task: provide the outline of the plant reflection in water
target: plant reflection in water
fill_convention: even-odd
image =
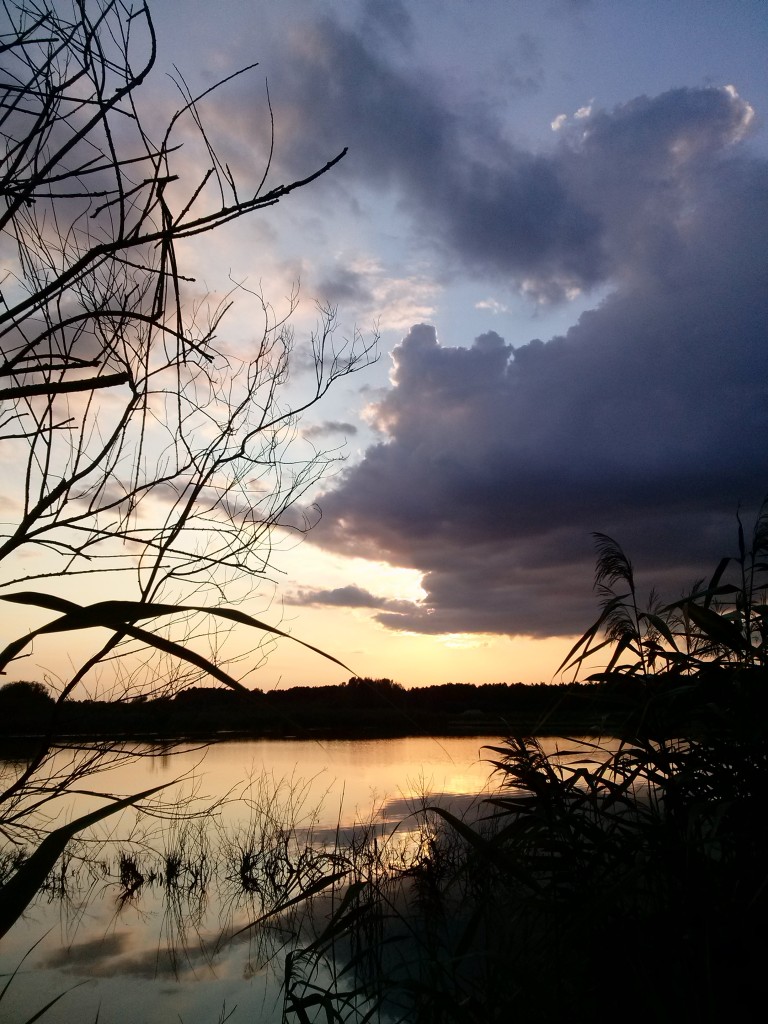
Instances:
[[[412,864],[426,842],[414,818],[406,820],[416,794],[446,792],[458,813],[486,783],[489,767],[478,759],[483,738],[463,737],[437,743],[428,739],[364,742],[224,744],[212,748],[201,766],[199,750],[143,764],[157,782],[189,768],[190,776],[180,792],[171,791],[153,817],[128,811],[106,831],[94,831],[72,843],[35,904],[8,936],[2,951],[2,970],[10,973],[44,932],[49,933],[28,957],[3,999],[3,1019],[21,1024],[50,999],[86,978],[86,985],[70,992],[42,1018],[52,1023],[94,1019],[99,1004],[112,1022],[162,1022],[179,1016],[188,1024],[216,1022],[225,1004],[234,1020],[280,1020],[285,1011],[294,1020],[286,992],[303,1001],[333,982],[327,958],[336,943],[339,953],[372,956],[374,931],[383,927],[381,912],[365,906],[386,890],[388,877]],[[336,1001],[353,989],[351,974],[336,980]],[[242,762],[253,763],[246,780],[233,789],[232,780],[243,776]],[[125,779],[105,779],[104,786],[118,788]],[[297,761],[311,773],[309,780],[300,778]],[[169,821],[165,813],[172,805],[178,809]],[[360,928],[340,934],[354,920]]]

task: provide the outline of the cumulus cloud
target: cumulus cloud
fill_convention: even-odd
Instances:
[[[548,302],[612,281],[634,256],[625,247],[648,212],[665,217],[663,198],[682,213],[681,197],[710,155],[742,137],[752,124],[753,111],[732,87],[673,90],[658,98],[641,97],[609,112],[589,102],[567,123],[557,116],[553,150],[532,152],[512,141],[494,106],[444,101],[445,86],[414,61],[395,63],[365,35],[329,19],[295,30],[284,65],[291,73],[274,84],[276,124],[287,126],[276,152],[290,174],[304,173],[345,144],[350,152],[334,173],[334,182],[377,190],[388,189],[408,214],[421,247],[429,245],[444,264],[485,279],[492,277]],[[326,283],[341,292],[366,286],[350,274],[330,277]],[[619,216],[618,203],[629,216]]]
[[[672,597],[728,549],[735,508],[757,501],[768,487],[768,345],[768,290],[765,285],[768,171],[746,144],[756,112],[734,87],[680,88],[604,110],[595,99],[567,118],[555,117],[550,148],[533,152],[514,139],[496,106],[458,97],[407,49],[409,26],[399,3],[385,29],[382,4],[370,3],[367,16],[379,29],[367,33],[331,20],[297,26],[271,82],[278,132],[276,160],[287,174],[304,174],[346,144],[350,152],[325,186],[359,197],[390,195],[445,286],[455,270],[483,281],[485,295],[519,291],[542,305],[591,294],[602,297],[562,336],[550,339],[436,336],[426,308],[399,322],[405,337],[394,353],[392,385],[367,411],[384,438],[341,475],[322,498],[323,516],[313,540],[331,548],[422,571],[427,599],[405,610],[370,604],[383,624],[433,633],[493,632],[542,636],[579,631],[592,616],[590,532],[613,533]],[[326,293],[387,311],[393,296],[372,273],[348,261],[325,271]]]
[[[674,598],[730,548],[738,503],[755,504],[768,487],[768,290],[765,286],[768,167],[738,146],[753,116],[750,107],[730,89],[677,89],[656,98],[641,97],[612,111],[592,110],[540,166],[544,181],[534,182],[525,159],[488,169],[465,194],[465,212],[488,205],[488,221],[479,220],[473,242],[499,270],[525,267],[542,288],[562,286],[564,268],[575,282],[602,279],[613,291],[560,337],[513,343],[490,331],[468,345],[442,344],[429,324],[415,324],[394,352],[392,386],[372,408],[375,423],[385,436],[321,498],[324,518],[313,539],[327,546],[423,571],[426,601],[408,611],[377,613],[382,624],[430,633],[493,632],[542,636],[580,631],[592,617],[590,531],[608,532],[623,542],[641,568]],[[493,208],[502,224],[518,203],[517,192],[542,218],[523,253],[502,250],[504,231],[490,225]],[[449,229],[466,255],[455,219]],[[557,201],[549,212],[542,190]]]
[[[487,310],[494,314],[506,313],[509,312],[509,308],[503,303],[493,298],[488,298],[475,303],[475,309]]]
[[[600,221],[570,194],[550,157],[529,152],[511,143],[494,118],[493,108],[468,100],[464,108],[444,102],[445,83],[434,78],[414,61],[396,67],[372,38],[328,19],[312,24],[302,23],[285,42],[289,52],[270,78],[278,134],[275,159],[284,174],[296,177],[321,164],[345,145],[350,152],[334,172],[332,184],[392,190],[401,208],[411,215],[417,236],[439,247],[444,257],[479,275],[496,274],[510,281],[517,276],[560,277],[570,283],[589,284],[601,279]]]

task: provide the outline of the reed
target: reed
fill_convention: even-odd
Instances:
[[[597,536],[596,586],[603,606],[599,617],[574,646],[562,667],[581,671],[601,652],[608,662],[597,675],[627,696],[624,736],[616,751],[583,741],[564,758],[546,754],[534,738],[514,736],[487,751],[503,788],[486,802],[481,821],[467,821],[438,806],[417,808],[422,836],[417,857],[349,890],[331,918],[325,949],[314,942],[292,958],[325,955],[335,980],[322,994],[291,990],[292,976],[286,975],[286,1017],[304,1024],[312,1008],[322,1008],[328,1020],[463,1024],[509,1021],[510,1012],[544,1021],[590,1020],[604,1011],[632,1019],[714,1021],[741,1015],[761,996],[766,947],[763,924],[768,903],[765,870],[768,836],[764,807],[768,775],[768,743],[764,728],[768,679],[767,629],[768,513],[764,504],[748,544],[740,520],[736,555],[722,559],[707,582],[697,583],[684,598],[664,606],[653,593],[646,604],[639,599],[631,561],[612,538]],[[355,932],[355,941],[341,942],[345,930]],[[376,948],[364,956],[365,941]]]

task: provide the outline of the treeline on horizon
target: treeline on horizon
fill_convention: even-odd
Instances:
[[[353,678],[338,685],[300,685],[285,689],[237,691],[218,687],[190,687],[171,696],[141,697],[126,701],[71,700],[58,704],[44,685],[20,680],[0,687],[0,737],[54,736],[87,739],[147,739],[212,738],[223,735],[247,737],[351,737],[465,733],[511,735],[559,735],[571,733],[605,734],[627,730],[640,707],[647,709],[649,695],[657,694],[666,731],[684,720],[688,725],[697,708],[710,704],[717,686],[717,700],[723,700],[722,680],[700,681],[682,704],[678,691],[675,706],[664,705],[664,678],[615,675],[607,679],[549,684],[499,683],[489,684],[451,683],[407,688],[387,678]]]

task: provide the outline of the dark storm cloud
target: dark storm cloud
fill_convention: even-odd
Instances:
[[[744,132],[750,109],[734,92],[718,88],[674,90],[656,99],[642,97],[612,111],[599,111],[575,121],[560,134],[551,151],[533,153],[514,143],[492,104],[484,107],[468,96],[464,104],[444,101],[445,83],[428,74],[415,60],[395,63],[387,58],[387,48],[370,44],[369,38],[329,20],[295,30],[284,66],[291,74],[272,83],[277,124],[291,127],[276,149],[291,174],[304,173],[344,145],[350,153],[334,172],[334,182],[392,189],[403,209],[410,213],[418,240],[455,268],[507,282],[545,301],[562,299],[573,288],[585,289],[614,280],[618,271],[635,268],[639,245],[646,247],[645,256],[668,258],[668,216],[682,213],[686,192],[695,186],[711,155]],[[533,63],[534,40],[530,40],[511,61],[524,75]],[[343,290],[359,286],[353,279],[324,282]]]
[[[47,969],[64,968],[76,969],[84,965],[92,966],[96,963],[105,961],[123,955],[128,947],[128,934],[110,934],[94,940],[89,940],[71,944],[48,954],[42,962],[42,966]]]
[[[439,344],[432,326],[415,325],[394,353],[393,386],[376,405],[375,416],[387,439],[371,447],[322,500],[323,520],[314,539],[330,547],[420,569],[428,596],[422,608],[377,616],[386,625],[432,633],[470,631],[551,635],[581,630],[592,617],[590,532],[614,534],[671,599],[731,550],[737,504],[754,505],[768,489],[768,290],[765,286],[768,167],[733,144],[744,132],[752,112],[732,91],[678,90],[591,116],[551,158],[550,174],[600,225],[600,248],[609,270],[612,293],[561,337],[512,346],[491,331],[466,348]]]
[[[404,71],[388,63],[385,49],[375,48],[355,32],[328,20],[295,31],[282,73],[279,67],[271,78],[276,124],[290,126],[290,133],[278,139],[277,156],[289,174],[298,175],[321,163],[344,145],[350,152],[334,174],[334,180],[394,189],[402,206],[412,214],[418,234],[442,249],[444,256],[476,274],[493,274],[507,279],[546,280],[547,294],[560,294],[565,286],[595,284],[607,273],[599,215],[571,193],[557,159],[527,152],[509,141],[492,116],[470,101],[465,112],[443,102],[444,85],[412,61]],[[518,61],[526,81],[530,78],[531,40]],[[509,82],[511,66],[504,73]]]
[[[389,193],[409,217],[419,246],[444,270],[460,270],[522,290],[542,302],[559,301],[577,291],[608,295],[561,337],[534,341],[486,334],[466,348],[468,339],[447,336],[440,345],[429,325],[416,325],[396,350],[393,386],[375,405],[384,438],[322,498],[323,519],[313,538],[328,547],[419,569],[428,595],[423,605],[394,609],[374,604],[385,625],[434,633],[473,631],[550,635],[581,630],[592,615],[590,532],[605,531],[621,539],[650,578],[674,597],[682,586],[708,571],[728,546],[737,503],[755,503],[768,488],[768,376],[766,260],[768,173],[743,144],[753,112],[732,88],[674,89],[658,97],[639,97],[612,110],[582,111],[555,135],[550,149],[532,153],[513,140],[496,107],[461,95],[456,83],[438,80],[405,48],[330,22],[296,27],[287,56],[271,79],[278,133],[277,157],[290,172],[305,173],[346,144],[350,153],[323,185],[355,196],[360,188]],[[361,282],[326,274],[329,290],[355,289]]]

